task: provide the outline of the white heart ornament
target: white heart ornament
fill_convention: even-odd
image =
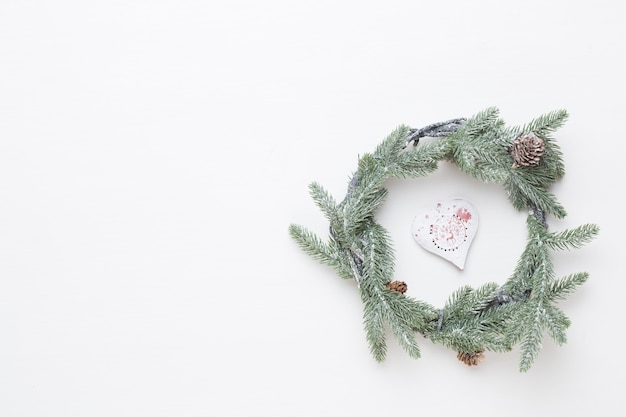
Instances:
[[[412,234],[415,240],[425,249],[451,262],[460,269],[463,269],[470,246],[476,234],[478,226],[478,212],[470,202],[464,199],[455,199],[445,202],[438,202],[435,208],[421,210],[414,218],[412,225]]]

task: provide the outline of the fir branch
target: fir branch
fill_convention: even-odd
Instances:
[[[407,352],[409,356],[415,359],[419,358],[421,354],[419,346],[416,340],[416,330],[411,326],[412,318],[405,317],[397,314],[397,308],[390,307],[383,310],[384,317],[396,339],[397,339],[401,347]],[[388,297],[386,305],[396,305]],[[390,300],[393,304],[389,304]]]
[[[551,300],[560,300],[565,299],[569,295],[573,293],[576,289],[587,281],[589,277],[589,274],[585,272],[581,272],[572,274],[551,282],[546,294],[546,297]]]
[[[451,294],[445,304],[443,310],[444,317],[453,317],[459,314],[467,308],[466,302],[470,297],[473,291],[472,287],[468,285],[465,285],[460,287]]]
[[[381,161],[386,166],[393,164],[397,156],[405,147],[406,142],[410,132],[410,127],[403,125],[398,127],[377,146],[373,154],[374,158]]]
[[[455,164],[465,173],[484,182],[490,182],[501,183],[505,181],[509,174],[511,164],[509,155],[506,150],[504,137],[509,136],[498,116],[498,109],[492,108],[478,114],[472,118],[458,131],[446,140],[453,143],[452,151],[447,158]]]
[[[515,313],[510,316],[505,325],[503,330],[505,343],[511,346],[518,345],[523,338],[528,332],[528,327],[529,319],[528,321],[529,312],[534,309],[529,301],[523,303],[519,303],[519,307],[516,309]]]
[[[542,242],[548,234],[543,225],[534,215],[529,214],[526,221],[528,237],[526,245],[518,260],[512,275],[502,287],[503,292],[510,295],[516,300],[525,300],[533,289],[535,284],[537,270],[540,269],[547,253],[544,245]]]
[[[381,319],[374,314],[381,314],[385,321],[389,326],[395,337],[411,357],[418,358],[421,354],[416,338],[416,329],[423,327],[427,320],[431,320],[435,313],[429,305],[390,291],[384,286],[393,277],[394,261],[386,230],[379,224],[371,220],[365,229],[363,242],[364,268],[366,278],[360,287],[363,299],[370,303],[376,300],[380,310],[374,311],[370,309],[365,310],[366,314],[372,313],[372,317],[366,316],[365,322],[369,333],[368,340],[375,354],[380,355],[380,347],[379,328],[373,327]]]
[[[530,239],[535,249],[534,254],[538,261],[537,266],[531,278],[531,298],[527,304],[534,307],[528,311],[529,314],[524,318],[526,322],[526,331],[521,344],[521,348],[520,371],[526,371],[529,369],[541,348],[543,329],[547,319],[546,317],[549,304],[548,293],[549,283],[554,280],[554,272],[552,263],[547,248],[542,239],[545,233],[544,229],[534,217],[530,217],[529,224],[530,235],[535,235]]]
[[[542,314],[544,311],[542,308],[542,302],[536,303],[529,303],[528,307],[534,311],[527,316],[526,320],[531,322],[529,327],[524,326],[524,333],[520,345],[521,351],[519,365],[519,369],[521,372],[525,372],[529,370],[537,357],[542,346],[543,331],[542,326]]]
[[[532,121],[517,129],[522,132],[532,132],[543,138],[550,138],[551,134],[564,125],[569,116],[567,111],[563,109],[551,111],[533,119]]]
[[[456,290],[448,299],[444,307],[444,316],[449,317],[467,315],[468,312],[472,314],[478,314],[485,310],[486,308],[497,295],[498,288],[498,284],[492,282],[485,284],[477,289],[474,289],[470,286],[463,286]]]
[[[386,303],[391,309],[397,319],[407,324],[412,329],[412,333],[424,328],[426,324],[438,318],[438,313],[430,304],[420,301],[408,296],[390,291],[386,289],[382,292],[386,300]]]
[[[488,308],[498,292],[498,285],[494,283],[488,283],[476,289],[466,286],[461,287],[451,295],[442,311],[443,319],[437,333],[430,335],[431,339],[462,352],[476,352],[484,349],[502,351],[510,349],[510,345],[506,343],[503,333],[503,327],[506,320],[509,316],[508,309],[495,309],[488,313]]]
[[[498,295],[499,287],[497,283],[493,282],[489,282],[484,284],[476,289],[472,291],[471,296],[469,300],[468,305],[471,309],[470,311],[475,314],[479,314],[483,312],[490,305],[494,298]]]
[[[566,329],[570,326],[571,322],[569,318],[559,309],[553,305],[546,305],[544,313],[542,317],[543,322],[543,326],[552,339],[559,345],[565,344],[567,340]]]
[[[366,193],[355,193],[354,200],[345,205],[343,209],[343,214],[344,222],[343,227],[347,234],[356,234],[358,230],[362,229],[367,220],[371,218],[372,214],[377,208],[383,204],[388,194],[388,190],[384,188],[380,188],[378,189],[373,189]]]
[[[381,339],[380,318],[376,315],[380,314],[383,319],[389,326],[392,332],[402,348],[413,358],[419,358],[421,353],[416,338],[416,329],[423,326],[426,318],[432,319],[434,314],[425,303],[416,302],[412,299],[392,292],[378,285],[361,286],[361,297],[365,303],[375,303],[379,309],[365,308],[365,323],[368,334],[368,341],[374,354],[380,355],[383,339]]]
[[[554,265],[548,252],[548,248],[545,244],[544,240],[540,238],[530,240],[536,249],[534,254],[537,258],[537,266],[531,278],[532,292],[532,297],[540,297],[547,300],[546,292],[549,286],[549,283],[553,282],[555,278]],[[542,233],[545,230],[541,229]]]
[[[513,318],[521,303],[515,302],[498,305],[493,305],[483,311],[477,318],[478,321],[477,326],[480,328],[483,335],[483,341],[485,349],[493,351],[502,352],[511,350],[512,346],[508,341],[506,335],[506,329],[509,322]]]
[[[361,276],[361,272],[355,261],[355,255],[350,251],[343,248],[339,242],[333,238],[329,242],[329,246],[337,255],[337,264],[332,266],[334,267],[340,277],[346,279],[354,279],[358,282]]]
[[[519,210],[523,210],[529,207],[535,206],[547,213],[553,214],[556,218],[563,218],[568,214],[563,206],[557,201],[555,196],[542,187],[530,183],[524,180],[522,176],[512,173],[504,183],[509,199],[515,208]]]
[[[546,238],[545,243],[555,250],[563,250],[576,249],[593,240],[599,234],[599,227],[594,224],[585,224],[578,227],[560,232],[551,234]]]
[[[366,334],[366,338],[369,344],[370,352],[378,362],[382,362],[386,358],[387,347],[385,337],[385,330],[381,304],[372,301],[368,298],[363,298],[364,308],[364,325]]]
[[[364,232],[364,238],[362,242],[362,252],[364,256],[364,270],[368,278],[368,285],[374,286],[382,288],[386,283],[390,281],[394,274],[394,255],[386,229],[374,221],[370,219]]]
[[[407,151],[400,153],[394,163],[389,166],[388,174],[392,177],[399,178],[415,178],[423,176],[433,172],[438,168],[438,164],[445,156],[449,150],[449,144],[445,141],[436,141],[428,143],[420,144],[420,146],[409,148]]]
[[[455,148],[455,152],[451,156],[452,162],[458,166],[463,172],[485,183],[502,183],[509,177],[508,155],[498,147],[485,141],[481,141],[480,145],[472,146],[466,143]]]
[[[464,352],[474,352],[483,350],[485,347],[485,336],[470,318],[465,320],[456,320],[450,321],[442,331],[437,333],[430,338],[435,341],[457,351]]]
[[[330,249],[328,245],[324,244],[320,238],[315,234],[307,229],[299,225],[291,224],[289,227],[289,233],[291,236],[306,253],[315,259],[326,264],[331,265],[337,261],[336,255]]]
[[[337,204],[334,198],[317,182],[314,182],[309,185],[309,191],[312,198],[315,203],[332,225],[336,225],[339,221],[339,218],[337,214]]]
[[[534,187],[546,189],[557,181],[560,177],[556,174],[554,166],[555,166],[555,161],[548,155],[544,154],[539,165],[531,167],[525,167],[511,168],[510,173],[518,178],[519,181],[523,181]]]
[[[289,233],[294,240],[298,243],[302,250],[316,260],[335,269],[339,276],[345,279],[352,279],[353,275],[349,267],[346,267],[346,260],[342,259],[341,252],[332,241],[328,244],[324,244],[319,237],[305,228],[299,225],[291,224],[289,227]]]
[[[382,186],[385,176],[378,161],[374,159],[371,155],[365,154],[359,161],[359,168],[352,178],[357,178],[356,182],[351,182],[350,192],[341,204],[343,222],[342,227],[346,234],[351,235],[357,234],[367,220],[372,217],[373,212],[383,203],[387,195],[388,191]]]
[[[472,117],[459,129],[453,134],[449,138],[454,140],[458,138],[468,137],[469,138],[481,136],[484,132],[497,127],[502,126],[502,122],[499,118],[499,110],[495,107],[489,107],[477,113]]]
[[[365,154],[358,160],[358,168],[356,174],[359,180],[355,188],[355,191],[361,189],[361,192],[366,193],[370,190],[376,190],[382,186],[387,176],[387,166],[382,158],[378,158],[371,154]]]

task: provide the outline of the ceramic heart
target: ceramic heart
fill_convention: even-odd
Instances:
[[[469,249],[478,227],[478,212],[470,202],[464,199],[454,199],[446,202],[438,202],[435,208],[421,210],[415,217],[412,224],[412,233],[415,240],[425,249],[451,262],[460,269],[463,269]]]

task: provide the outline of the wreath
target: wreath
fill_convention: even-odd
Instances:
[[[289,234],[305,252],[322,263],[331,266],[341,278],[355,280],[363,305],[364,329],[371,353],[378,362],[383,361],[387,352],[386,329],[390,331],[411,358],[420,358],[420,350],[416,338],[418,334],[455,351],[458,359],[468,365],[476,365],[484,358],[484,351],[505,352],[520,345],[519,371],[528,371],[539,353],[544,335],[548,334],[559,345],[564,344],[570,320],[557,305],[589,278],[585,271],[557,278],[551,258],[552,251],[578,248],[593,239],[599,232],[598,225],[588,224],[557,232],[549,231],[546,219],[550,215],[560,219],[566,216],[565,210],[548,188],[565,174],[562,154],[551,134],[564,124],[568,115],[564,109],[539,116],[524,126],[507,127],[496,108],[488,108],[467,119],[455,119],[417,129],[401,125],[380,143],[373,152],[360,156],[356,171],[351,175],[345,197],[338,202],[317,182],[310,183],[309,189],[311,197],[330,223],[328,239],[324,241],[309,230],[295,223],[289,226]],[[440,161],[450,161],[463,172],[482,181],[502,184],[511,203],[518,210],[527,210],[527,243],[510,277],[502,284],[489,282],[477,288],[462,286],[450,295],[442,309],[406,295],[406,283],[394,279],[394,256],[388,231],[376,221],[375,215],[388,193],[383,183],[390,178],[410,178],[424,176],[436,170]],[[423,137],[441,138],[419,143]]]

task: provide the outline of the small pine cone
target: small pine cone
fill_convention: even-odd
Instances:
[[[458,359],[464,363],[469,366],[473,366],[477,365],[484,359],[484,355],[483,352],[485,351],[480,351],[472,353],[464,352],[458,352],[457,357]]]
[[[511,155],[514,161],[513,168],[516,168],[520,166],[525,166],[525,167],[538,165],[545,150],[545,143],[543,139],[532,133],[529,133],[518,136],[514,141],[510,149]]]
[[[401,281],[394,281],[390,282],[386,285],[389,290],[397,292],[404,294],[407,290],[407,285],[405,282]]]

